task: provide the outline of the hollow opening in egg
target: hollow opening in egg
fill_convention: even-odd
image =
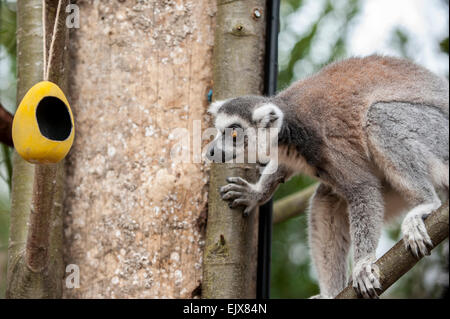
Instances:
[[[51,140],[58,141],[64,141],[70,136],[72,129],[72,123],[70,114],[67,105],[57,97],[49,96],[43,98],[39,103],[36,110],[36,117],[39,128],[42,135]]]

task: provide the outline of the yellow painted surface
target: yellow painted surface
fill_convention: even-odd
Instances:
[[[55,83],[44,81],[36,84],[26,93],[19,106],[14,117],[12,129],[12,135],[15,148],[21,157],[32,163],[56,163],[63,159],[69,151],[73,143],[75,130],[74,125],[73,115],[66,97],[60,88]],[[46,97],[56,97],[66,104],[72,124],[72,128],[69,137],[63,141],[57,141],[49,139],[41,134],[36,117],[36,110],[41,100]]]

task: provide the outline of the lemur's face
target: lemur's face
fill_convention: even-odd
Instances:
[[[227,100],[214,102],[207,111],[214,116],[214,124],[218,132],[215,139],[210,145],[207,153],[207,157],[214,162],[229,162],[234,160],[238,163],[248,162],[253,163],[257,162],[262,163],[267,162],[266,158],[270,155],[271,147],[278,142],[278,131],[281,127],[283,114],[279,108],[271,102],[268,98],[256,96],[246,96]]]

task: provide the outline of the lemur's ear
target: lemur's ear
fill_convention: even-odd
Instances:
[[[274,104],[270,103],[261,105],[255,109],[252,116],[254,122],[258,123],[258,127],[262,127],[266,128],[271,127],[280,127],[282,122],[283,114],[281,110]]]
[[[223,100],[219,101],[216,101],[211,104],[207,112],[212,115],[217,115],[218,111],[222,105],[223,105],[229,100]]]

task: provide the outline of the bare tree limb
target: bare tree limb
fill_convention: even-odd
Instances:
[[[0,142],[8,146],[13,147],[12,134],[12,127],[13,115],[6,110],[0,102]]]
[[[60,298],[62,294],[63,265],[62,254],[62,210],[64,171],[64,161],[54,164],[29,164],[14,151],[13,160],[13,170],[11,200],[11,215],[6,298]],[[56,17],[56,11],[58,0],[45,0],[46,6],[44,11],[42,0],[19,0],[17,4],[18,30],[17,34],[18,50],[18,87],[17,98],[19,102],[30,88],[37,83],[43,80],[44,56],[43,34],[52,31]],[[60,15],[58,21],[61,31],[55,37],[54,58],[49,68],[48,80],[59,85],[64,90],[66,86],[66,78],[63,71],[67,56],[68,31],[65,27],[65,15]],[[65,8],[69,0],[61,0]],[[43,23],[43,10],[45,13],[45,23]]]
[[[273,224],[279,223],[296,216],[303,214],[306,210],[309,204],[310,199],[314,193],[318,185],[317,183],[306,188],[301,191],[288,196],[276,201],[274,204],[273,215]]]
[[[392,248],[389,251],[376,261],[380,271],[380,281],[382,288],[378,293],[379,295],[385,291],[402,276],[412,268],[421,258],[417,259],[410,251],[406,249],[402,239]],[[429,235],[433,243],[433,249],[437,246],[445,239],[449,237],[449,204],[448,201],[429,216],[425,221],[425,225]],[[353,299],[358,298],[358,296],[350,284],[335,299]]]

